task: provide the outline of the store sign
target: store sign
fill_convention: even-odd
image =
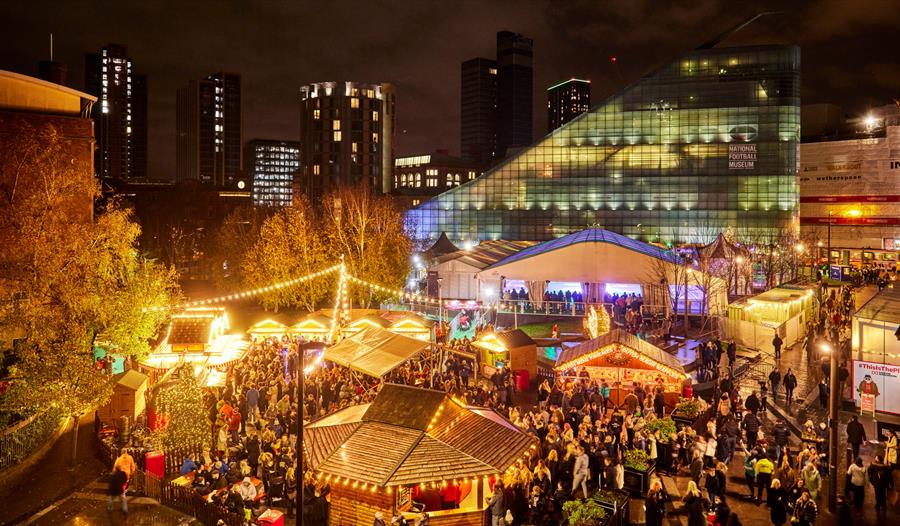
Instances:
[[[757,158],[758,152],[756,144],[729,144],[728,153],[728,157],[729,161],[728,166],[730,170],[739,170],[754,169]]]
[[[862,361],[853,361],[853,369],[852,384],[854,400],[859,407],[867,412],[875,410],[889,413],[900,414],[900,366]],[[873,382],[877,387],[878,396],[873,396],[874,402],[863,400],[865,393],[860,393],[860,386],[864,381],[866,375],[870,376]]]

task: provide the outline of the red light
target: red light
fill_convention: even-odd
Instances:
[[[609,58],[612,63],[616,63],[617,61],[617,57],[613,56]]]

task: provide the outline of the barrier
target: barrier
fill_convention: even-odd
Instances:
[[[40,448],[54,433],[60,429],[62,414],[59,410],[51,409],[33,415],[27,419],[1,431],[0,432],[0,471],[4,470],[18,464]]]

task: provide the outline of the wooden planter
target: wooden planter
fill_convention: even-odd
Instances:
[[[599,495],[595,498],[600,505],[609,512],[608,521],[609,526],[627,526],[629,523],[629,513],[630,497],[628,493],[624,491],[614,490],[618,495],[618,502],[608,502],[602,499]]]
[[[629,492],[633,496],[638,496],[643,497],[648,492],[650,477],[655,472],[655,465],[651,462],[646,471],[640,471],[624,466],[624,490]]]
[[[689,417],[685,415],[681,414],[677,412],[675,412],[670,415],[672,419],[676,424],[682,424],[689,427],[693,427],[697,417]]]
[[[671,443],[667,443],[657,442],[656,449],[657,447],[657,458],[655,462],[655,470],[662,472],[671,472],[673,467],[672,464],[672,459],[671,455],[672,451]]]

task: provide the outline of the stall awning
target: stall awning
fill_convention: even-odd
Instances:
[[[514,329],[508,331],[496,333],[489,333],[484,335],[472,343],[473,346],[493,352],[504,352],[510,349],[531,345],[536,345],[534,340],[528,336],[525,332],[519,329]]]
[[[558,357],[555,369],[559,371],[576,368],[589,362],[615,352],[622,352],[630,358],[636,359],[674,377],[687,377],[682,365],[676,357],[622,329],[614,329],[598,337],[563,351]]]
[[[326,349],[322,358],[367,375],[380,378],[427,348],[430,344],[424,341],[396,334],[384,329],[371,327],[364,329],[337,344]]]

